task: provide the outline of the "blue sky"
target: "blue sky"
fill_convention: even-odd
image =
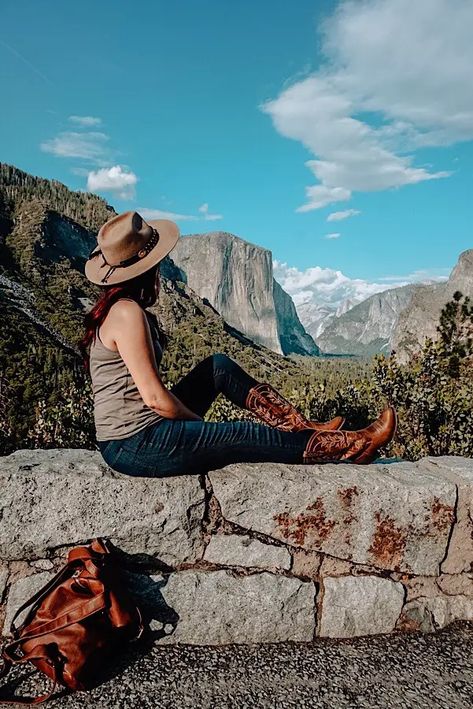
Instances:
[[[361,292],[448,273],[462,250],[472,247],[473,90],[470,75],[472,60],[473,4],[468,0],[360,0],[354,2],[257,0],[111,1],[3,0],[0,33],[0,70],[3,105],[0,115],[0,159],[37,175],[60,180],[74,189],[92,188],[121,211],[132,209],[176,219],[183,234],[224,230],[272,250],[278,279],[300,303],[323,283],[339,286],[341,272],[348,282],[360,283]]]

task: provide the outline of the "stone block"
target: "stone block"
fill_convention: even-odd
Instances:
[[[431,470],[438,477],[455,484],[458,492],[458,497],[456,507],[456,519],[448,549],[448,553],[441,566],[441,571],[450,574],[458,574],[473,571],[473,460],[456,456],[444,456],[440,457],[429,457],[423,460],[425,467]]]
[[[40,573],[31,575],[20,579],[13,583],[9,591],[6,609],[6,614],[3,629],[3,634],[6,635],[10,632],[10,624],[17,610],[31,597],[53,578],[55,574],[48,572],[42,572]],[[19,616],[15,623],[19,625],[27,613],[27,608]]]
[[[404,590],[401,584],[386,578],[363,576],[353,577],[345,576],[336,578],[324,578],[324,584],[319,631],[319,636],[339,638],[347,638],[382,633],[388,633],[393,630],[401,612],[404,600]]]
[[[445,627],[452,622],[458,620],[473,621],[473,597],[440,595],[434,598],[418,598],[409,602],[404,606],[400,620],[398,624],[398,629],[406,631],[414,631],[431,632]]]
[[[406,601],[410,601],[420,597],[425,597],[432,598],[441,594],[440,588],[438,586],[436,577],[427,577],[420,576],[416,577],[411,577],[406,579],[402,579],[403,584],[406,589]]]
[[[47,559],[40,559],[32,562],[32,565],[36,570],[41,571],[47,571],[51,570],[55,567],[54,566],[51,560]]]
[[[233,464],[209,474],[215,496],[220,504],[224,518],[248,530],[254,530],[297,547],[319,552],[344,560],[388,570],[435,576],[445,555],[453,521],[456,496],[456,484],[419,462],[358,466],[349,464],[289,465],[274,463]]]
[[[313,638],[315,627],[315,587],[313,583],[264,572],[243,576],[236,576],[227,570],[211,571],[186,570],[170,574],[166,584],[159,588],[165,603],[178,617],[173,633],[162,638],[161,642],[166,644],[187,643],[202,645],[222,645],[230,643],[260,643],[290,641],[309,641]]]
[[[183,476],[178,478],[154,479],[116,475],[112,477],[104,472],[105,464],[99,453],[76,449],[67,451],[45,450],[19,451],[0,458],[0,559],[40,559],[56,548],[81,543],[97,536],[109,537],[119,548],[131,553],[145,553],[156,556],[169,564],[196,560],[203,554],[202,522],[204,507],[204,494],[197,476]]]
[[[468,574],[462,574],[456,575],[442,574],[437,580],[438,586],[444,594],[451,595],[451,596],[458,595],[470,596],[473,597],[473,573]]]
[[[291,557],[286,547],[265,544],[256,539],[242,535],[234,535],[218,534],[211,537],[204,555],[204,560],[217,564],[233,566],[290,569]]]

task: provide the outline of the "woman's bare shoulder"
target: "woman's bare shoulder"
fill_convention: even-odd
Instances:
[[[128,322],[138,317],[140,318],[143,316],[144,310],[135,300],[126,298],[121,298],[110,307],[108,315],[115,320],[119,320],[126,319]]]
[[[135,332],[143,318],[144,311],[138,303],[131,299],[122,298],[117,301],[111,306],[103,323],[99,331],[99,335],[102,342],[110,349],[117,351],[117,337],[124,332],[128,333]]]

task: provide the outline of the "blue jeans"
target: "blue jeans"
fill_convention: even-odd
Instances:
[[[127,438],[119,440],[98,441],[99,448],[104,459],[113,470],[130,475],[148,477],[163,477],[187,474],[200,474],[238,462],[265,462],[302,463],[302,454],[313,430],[294,432],[283,431],[267,425],[245,420],[225,422],[212,422],[178,419],[162,419]],[[202,360],[169,390],[197,415],[203,416],[220,392],[240,407],[244,408],[247,393],[258,381],[252,377],[235,361],[223,353],[216,353]]]

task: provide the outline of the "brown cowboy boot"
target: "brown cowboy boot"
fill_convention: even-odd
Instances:
[[[269,425],[281,430],[293,432],[311,428],[318,431],[327,431],[339,429],[345,421],[344,417],[338,416],[328,422],[322,423],[311,421],[306,418],[269,383],[262,382],[254,386],[249,390],[246,398],[245,407],[257,415]]]
[[[364,429],[356,431],[315,431],[308,440],[303,455],[303,464],[345,461],[360,464],[368,464],[375,459],[378,449],[390,442],[395,434],[397,426],[397,417],[394,407],[387,407],[373,423]]]

